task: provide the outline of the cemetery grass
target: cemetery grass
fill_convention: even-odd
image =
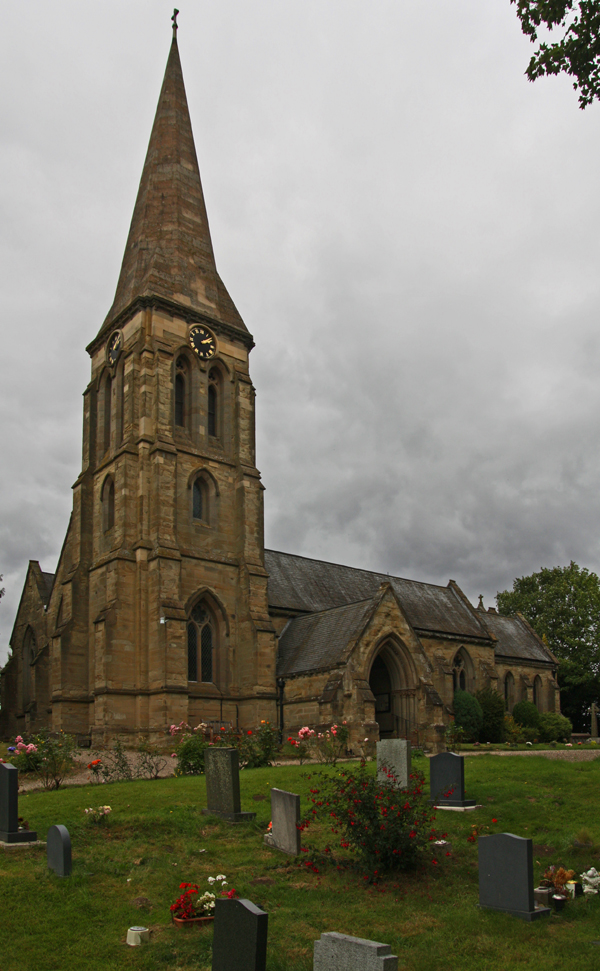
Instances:
[[[34,792],[20,796],[19,811],[43,839],[50,824],[65,823],[73,842],[73,874],[64,880],[47,871],[44,847],[0,853],[2,920],[0,924],[0,971],[123,971],[203,971],[211,967],[212,927],[179,931],[171,924],[169,910],[181,882],[196,882],[208,889],[207,878],[223,872],[240,894],[269,911],[268,971],[310,971],[313,943],[323,931],[335,931],[391,944],[402,971],[506,971],[528,967],[587,969],[600,953],[600,896],[573,901],[562,914],[528,924],[510,916],[478,909],[477,844],[466,842],[474,823],[483,833],[510,832],[534,839],[535,881],[549,863],[561,863],[579,872],[593,863],[600,869],[600,818],[597,809],[600,786],[600,761],[570,763],[536,757],[507,759],[492,755],[465,762],[467,797],[476,797],[483,807],[470,813],[437,812],[436,826],[453,841],[454,855],[432,864],[433,852],[425,858],[421,872],[387,878],[377,885],[367,884],[353,868],[308,870],[305,853],[296,861],[265,847],[261,841],[270,819],[271,786],[301,793],[303,814],[308,808],[308,791],[314,783],[315,767],[289,765],[241,772],[242,809],[257,811],[256,823],[233,826],[200,813],[206,803],[204,777],[190,777],[68,788],[54,792]],[[151,943],[133,949],[124,944],[128,926],[141,924],[153,929]],[[113,808],[105,826],[89,825],[83,809],[105,803]],[[573,849],[573,839],[585,827],[598,845],[593,851]],[[329,842],[333,835],[313,825],[304,833],[306,845]],[[418,757],[412,764],[428,773],[427,759]]]

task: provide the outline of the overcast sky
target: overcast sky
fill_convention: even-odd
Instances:
[[[572,560],[600,571],[600,379],[600,104],[581,112],[568,79],[526,80],[524,74],[532,49],[508,0],[251,0],[180,0],[180,51],[216,257],[221,276],[256,341],[250,368],[257,391],[257,460],[265,486],[266,546],[436,583],[455,579],[473,601],[483,592],[487,604],[517,576]],[[7,593],[0,603],[0,663],[4,660],[29,558],[54,571],[71,509],[71,487],[81,467],[82,394],[91,373],[85,346],[96,334],[112,301],[168,51],[172,5],[161,0],[27,0],[26,5],[0,0],[0,276],[2,347],[0,358],[0,567]]]

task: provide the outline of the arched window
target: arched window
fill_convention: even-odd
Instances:
[[[542,692],[542,681],[539,675],[534,678],[533,684],[533,702],[539,710],[541,706]]]
[[[103,529],[105,533],[113,528],[115,520],[115,493],[114,482],[111,476],[107,476],[104,482],[102,490],[102,507]]]
[[[505,705],[506,709],[510,714],[514,706],[514,677],[511,672],[507,672],[504,681],[504,685]]]
[[[187,411],[188,372],[186,359],[181,355],[177,360],[176,364],[175,385],[175,427],[186,428],[188,416]]]
[[[193,485],[193,507],[192,514],[194,519],[201,520],[205,520],[205,509],[206,503],[204,497],[204,492],[202,480],[196,479]]]
[[[23,706],[25,707],[31,702],[31,687],[32,673],[31,666],[35,656],[36,642],[35,635],[31,627],[28,627],[25,634],[23,645],[23,668],[22,672],[23,694]]]
[[[188,681],[211,683],[214,681],[214,666],[213,662],[214,636],[213,625],[209,614],[202,604],[198,604],[193,610],[187,628],[188,664]]]
[[[110,376],[107,376],[105,381],[104,388],[103,443],[104,452],[110,451],[111,441],[112,407],[112,380]]]
[[[466,676],[465,672],[464,659],[459,653],[455,657],[452,670],[453,674],[453,691],[462,690],[466,690]]]

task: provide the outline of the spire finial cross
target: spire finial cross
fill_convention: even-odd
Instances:
[[[175,38],[178,27],[177,20],[178,13],[179,15],[179,10],[175,8],[173,12],[173,14],[171,18],[173,25],[173,35]]]

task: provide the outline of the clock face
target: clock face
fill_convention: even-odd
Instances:
[[[110,365],[115,365],[121,351],[123,341],[121,332],[116,332],[111,338],[108,345],[108,350],[107,354]]]
[[[206,360],[215,356],[216,352],[216,341],[214,335],[205,327],[198,325],[190,329],[189,336],[190,345],[201,360]]]

